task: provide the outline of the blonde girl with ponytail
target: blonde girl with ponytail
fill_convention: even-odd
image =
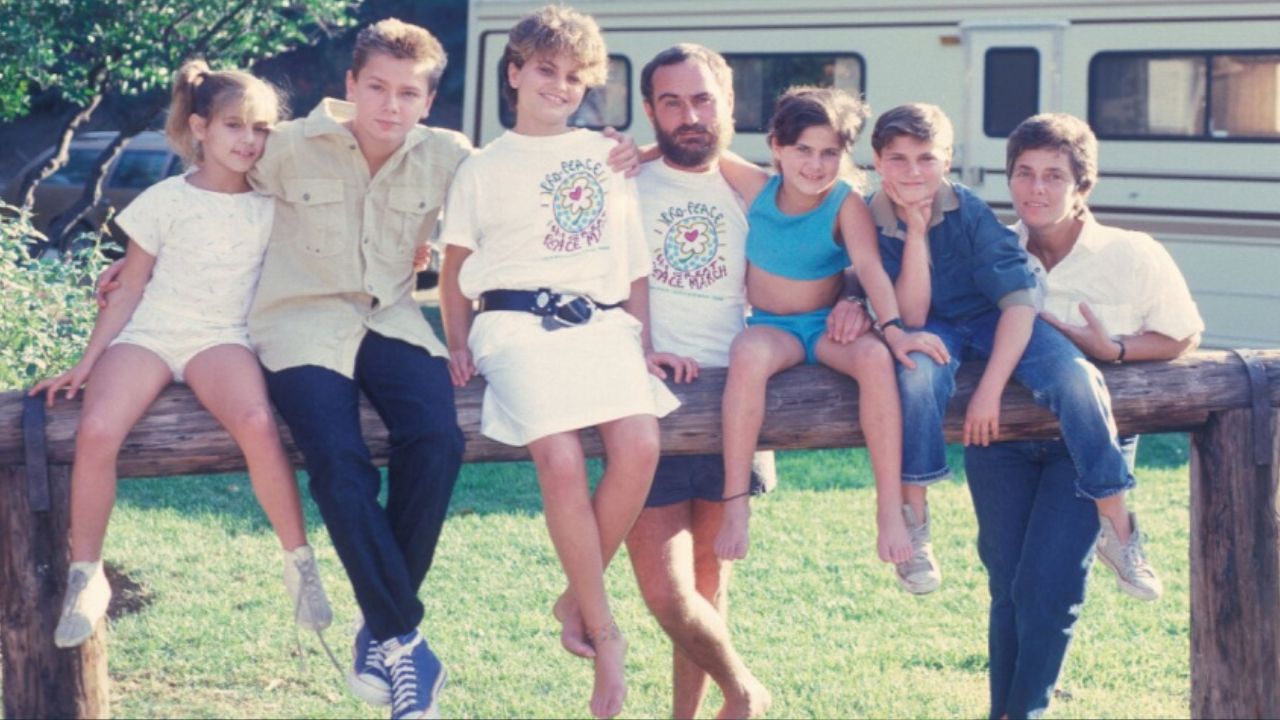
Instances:
[[[112,595],[102,568],[102,547],[115,497],[117,456],[129,431],[169,382],[186,383],[201,403],[229,431],[245,455],[253,488],[279,539],[284,556],[284,579],[297,624],[318,631],[331,624],[332,615],[306,535],[294,474],[280,441],[259,363],[250,346],[245,319],[256,287],[273,217],[273,199],[252,190],[246,176],[263,152],[268,132],[282,111],[277,93],[262,80],[239,70],[213,71],[203,60],[188,61],[175,75],[166,133],[170,143],[189,165],[188,173],[161,181],[138,196],[114,221],[129,241],[118,284],[98,318],[81,360],[72,369],[37,384],[30,394],[45,393],[51,405],[59,390],[70,400],[85,386],[72,475],[70,539],[71,561],[62,614],[53,639],[59,647],[76,647],[91,637]]]

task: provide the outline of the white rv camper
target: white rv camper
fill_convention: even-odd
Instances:
[[[586,126],[614,125],[646,144],[653,137],[643,113],[638,77],[645,62],[663,48],[680,41],[699,42],[723,53],[735,69],[735,150],[759,163],[768,161],[763,131],[778,92],[793,83],[833,84],[862,93],[875,112],[912,100],[940,104],[956,124],[956,175],[1007,217],[1011,215],[1004,168],[1004,139],[1017,122],[1036,112],[1058,110],[1088,119],[1101,139],[1101,180],[1090,202],[1102,222],[1149,232],[1166,245],[1185,273],[1206,320],[1205,345],[1221,347],[1280,346],[1280,5],[1274,1],[1155,0],[1100,2],[970,0],[962,4],[924,0],[658,0],[647,2],[582,0],[574,5],[598,19],[610,51],[610,81],[586,100],[577,121]],[[478,146],[493,139],[512,121],[499,96],[497,68],[508,29],[539,1],[471,0],[464,130]],[[870,165],[870,145],[864,137],[854,155],[859,164]]]

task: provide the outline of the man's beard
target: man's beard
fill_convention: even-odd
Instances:
[[[723,148],[722,135],[718,129],[699,124],[688,124],[680,126],[670,133],[655,125],[655,132],[658,145],[664,157],[671,163],[680,167],[695,168],[704,166],[717,157]],[[684,143],[677,140],[684,133]]]

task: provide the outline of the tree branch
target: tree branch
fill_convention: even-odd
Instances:
[[[98,88],[89,102],[69,117],[64,126],[54,153],[45,163],[29,172],[23,179],[18,195],[22,210],[30,211],[34,203],[35,187],[41,182],[51,176],[64,166],[69,158],[69,147],[78,128],[89,119],[100,104],[104,95],[102,86],[106,75],[106,64],[98,64],[89,74],[90,86]]]
[[[75,203],[51,222],[48,235],[50,243],[61,252],[65,252],[73,234],[73,230],[84,217],[103,200],[103,183],[108,169],[114,160],[118,157],[129,140],[148,127],[164,108],[164,104],[158,104],[151,111],[144,114],[138,119],[121,130],[99,155],[81,194]]]

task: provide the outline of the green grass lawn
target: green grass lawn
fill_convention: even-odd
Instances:
[[[935,546],[944,574],[943,587],[921,599],[902,593],[874,552],[874,499],[864,451],[817,451],[780,454],[778,491],[754,504],[752,554],[735,569],[732,625],[740,652],[774,694],[773,717],[979,717],[986,711],[986,584],[975,548],[975,525],[969,495],[960,481],[939,484],[931,495]],[[273,536],[242,475],[123,481],[105,557],[139,587],[126,594],[145,606],[112,622],[109,643],[113,714],[119,717],[386,717],[351,697],[314,638],[302,637],[306,668],[300,668]],[[424,627],[451,674],[441,705],[446,717],[586,717],[591,666],[561,651],[549,608],[563,581],[543,524],[535,481],[528,464],[470,465],[463,472],[424,597],[428,612]],[[1104,572],[1096,572],[1051,715],[1055,717],[1187,717],[1189,710],[1188,505],[1185,437],[1148,437],[1133,501],[1152,540],[1148,551],[1166,582],[1166,598],[1146,605],[1120,594]],[[669,714],[670,643],[643,607],[624,556],[608,573],[617,620],[630,639],[628,716],[663,717]],[[347,658],[355,602],[310,498],[306,500],[313,540],[338,618],[327,637],[342,660]],[[712,695],[703,714],[711,716],[718,705]]]

